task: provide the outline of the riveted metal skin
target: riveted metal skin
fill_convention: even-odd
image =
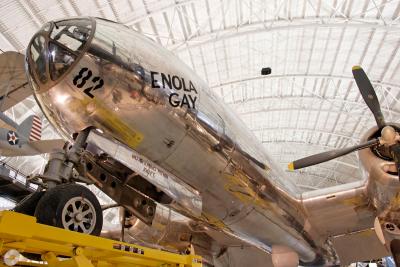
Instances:
[[[151,176],[162,169],[177,178],[184,188],[196,191],[201,199],[201,206],[191,206],[180,197],[176,198],[185,216],[239,239],[270,253],[273,245],[285,246],[297,253],[302,265],[338,264],[338,257],[330,239],[338,235],[372,227],[377,214],[375,206],[369,204],[372,198],[369,192],[385,189],[380,185],[371,183],[372,179],[357,184],[342,186],[300,195],[296,188],[240,119],[210,89],[188,66],[174,55],[151,40],[123,25],[96,18],[83,18],[85,27],[77,30],[77,36],[85,36],[80,48],[64,54],[73,55],[74,61],[65,69],[59,68],[61,75],[51,80],[50,68],[46,67],[47,82],[42,82],[36,71],[37,67],[28,47],[27,56],[29,81],[35,89],[35,96],[46,117],[63,136],[70,139],[72,135],[90,127],[99,130],[102,137],[113,143],[115,147],[125,149],[127,154],[122,156],[115,152],[111,146],[103,147],[104,151],[129,168],[126,156],[140,155],[150,163],[145,171]],[[57,27],[53,24],[38,33],[44,35],[46,42],[52,42],[50,33]],[[47,49],[44,58],[51,60],[52,53],[45,42]],[[158,187],[166,192],[172,188]],[[171,191],[170,197],[179,196]],[[68,50],[68,44],[61,47]],[[69,35],[74,36],[72,29]],[[77,21],[71,20],[71,25]]]
[[[92,22],[81,23],[91,31],[84,45],[79,50],[70,52],[75,54],[75,60],[58,80],[52,81],[49,68],[46,69],[48,82],[42,83],[35,73],[35,66],[28,48],[27,55],[31,83],[36,86],[35,97],[49,121],[66,137],[70,139],[72,134],[91,127],[99,129],[109,138],[115,139],[155,163],[198,191],[202,199],[202,211],[192,215],[202,221],[247,241],[267,251],[271,251],[271,246],[275,243],[293,247],[304,262],[312,262],[316,257],[317,249],[302,228],[304,216],[290,195],[296,193],[295,186],[281,179],[284,175],[241,121],[215,96],[201,79],[173,54],[142,35],[122,25],[100,19],[86,18]],[[56,26],[52,23],[48,32],[40,31],[50,43]],[[103,81],[102,87],[91,91],[85,89],[99,85],[99,78]],[[53,52],[48,49],[45,58],[51,58]],[[62,48],[67,49],[68,43]]]

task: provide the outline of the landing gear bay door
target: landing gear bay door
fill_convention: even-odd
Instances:
[[[111,140],[98,134],[93,130],[88,137],[88,143],[95,146],[99,149],[135,172],[169,196],[179,206],[192,214],[196,216],[200,216],[202,211],[202,202],[200,193],[190,186],[186,184],[176,177],[133,150],[115,140]]]

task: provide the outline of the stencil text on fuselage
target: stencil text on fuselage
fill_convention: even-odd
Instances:
[[[198,97],[198,93],[192,82],[176,75],[172,75],[168,74],[151,71],[151,79],[152,87],[155,88],[171,89],[174,91],[169,96],[169,104],[173,107],[185,107],[193,109],[197,108],[196,107],[196,102]]]

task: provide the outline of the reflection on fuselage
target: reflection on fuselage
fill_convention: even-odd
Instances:
[[[91,126],[101,129],[105,134],[122,142],[178,177],[201,193],[203,204],[203,215],[197,218],[234,235],[269,252],[274,244],[286,245],[297,251],[302,261],[311,262],[316,259],[318,251],[308,235],[303,229],[305,217],[294,196],[297,192],[294,185],[285,179],[285,175],[264,151],[263,147],[228,107],[211,92],[207,85],[188,67],[171,53],[147,38],[122,25],[99,19],[82,19],[53,23],[48,31],[53,32],[56,26],[65,26],[56,36],[64,30],[65,36],[75,38],[73,27],[77,22],[85,29],[84,42],[77,46],[67,41],[61,44],[49,37],[45,37],[45,47],[54,42],[60,49],[47,49],[45,57],[49,60],[51,52],[64,54],[61,58],[55,55],[53,61],[63,66],[46,67],[46,79],[41,79],[39,62],[27,53],[32,82],[38,102],[50,122],[66,137]],[[37,36],[50,36],[48,32],[42,31]],[[72,57],[66,61],[65,56]]]

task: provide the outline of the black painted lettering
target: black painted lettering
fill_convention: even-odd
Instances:
[[[196,99],[197,101],[197,96],[194,96],[194,98],[190,95],[188,95],[189,99],[191,103],[191,108],[195,109]]]
[[[189,85],[190,91],[194,91],[197,95],[198,93],[194,86],[192,82],[190,80]]]
[[[184,94],[182,99],[180,107],[181,106],[182,108],[185,104],[189,109],[190,107],[189,101],[186,94]]]
[[[92,75],[93,74],[91,70],[85,67],[81,69],[79,73],[74,77],[73,82],[74,85],[79,88],[83,88],[87,81],[91,81],[87,87],[83,89],[83,92],[90,97],[92,98],[96,97],[91,93],[94,91],[99,89],[103,87],[104,83],[103,79],[102,79],[98,76],[96,76],[91,79]]]
[[[171,76],[169,75],[170,74],[166,75],[163,73],[161,73],[162,82],[163,88],[165,88],[165,84],[167,84],[169,89],[173,89],[172,88]]]
[[[178,107],[180,104],[179,95],[177,93],[174,93],[170,94],[169,98],[169,102],[171,106],[176,107]]]
[[[182,84],[180,79],[179,77],[174,75],[173,77],[172,75],[172,81],[173,85],[176,90],[180,90],[182,88]]]
[[[190,92],[190,89],[186,88],[186,84],[184,78],[182,78],[183,88],[184,91],[189,92]]]
[[[157,82],[158,84],[158,82],[155,78],[154,76],[160,73],[151,71],[151,75],[152,85],[153,88],[160,88],[160,86],[158,86]]]

